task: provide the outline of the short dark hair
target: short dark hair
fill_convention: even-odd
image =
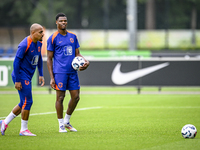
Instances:
[[[58,18],[61,17],[65,17],[67,16],[63,13],[58,13],[56,16],[56,22]]]

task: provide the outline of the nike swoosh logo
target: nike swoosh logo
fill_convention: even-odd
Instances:
[[[145,68],[136,70],[134,71],[123,73],[120,71],[121,63],[118,63],[115,67],[112,73],[111,78],[113,82],[114,83],[118,85],[122,85],[135,80],[139,78],[144,76],[161,69],[169,65],[168,61],[167,63],[164,63],[157,65]]]

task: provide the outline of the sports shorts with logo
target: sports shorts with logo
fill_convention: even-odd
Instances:
[[[27,110],[30,110],[33,102],[32,97],[32,90],[31,81],[29,81],[29,80],[25,78],[20,80],[22,87],[22,89],[20,90],[18,90],[19,95],[20,99],[20,103],[18,104],[20,108]],[[15,77],[12,76],[12,79],[15,85]]]
[[[75,73],[54,73],[55,85],[56,83],[55,88],[57,90],[65,91],[68,90],[76,90],[80,89],[78,74],[77,72]]]

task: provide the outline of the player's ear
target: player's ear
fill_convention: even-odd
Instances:
[[[31,31],[31,32],[32,36],[35,32],[35,30]]]

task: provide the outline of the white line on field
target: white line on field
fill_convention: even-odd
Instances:
[[[82,108],[74,109],[77,111],[84,110],[95,109],[99,109],[103,107],[89,107],[87,108]]]
[[[178,107],[168,106],[138,106],[140,107],[136,106],[117,106],[111,107],[113,106],[109,107],[101,107],[104,108],[114,109],[127,108],[142,109],[189,109],[193,108],[191,109],[195,108],[199,109],[200,107],[200,106],[182,106]]]
[[[78,108],[74,111],[88,110],[93,109],[99,109],[103,107],[89,107],[87,108]],[[55,111],[53,112],[37,113],[31,114],[30,115],[30,116],[41,115],[53,114],[57,112]],[[5,117],[0,117],[0,119],[7,118]],[[18,118],[20,116],[19,114]],[[65,112],[65,111],[64,110],[64,112]]]
[[[121,109],[125,108],[125,109],[129,108],[134,109],[199,109],[200,107],[196,106],[184,106],[176,107],[168,106],[170,107],[164,106],[138,106],[140,107],[136,106],[116,106],[112,107],[113,106],[109,107],[94,107],[82,108],[78,108],[74,111],[80,111],[84,110],[97,109],[103,108],[110,109]],[[38,113],[30,114],[30,116],[41,115],[53,114],[57,112],[55,111],[53,112]],[[5,117],[0,117],[0,119],[7,118]]]

